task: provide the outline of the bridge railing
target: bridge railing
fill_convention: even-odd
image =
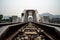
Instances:
[[[7,28],[1,30],[0,35],[0,39],[3,40],[1,39],[5,40],[3,39],[6,38],[10,35],[12,34],[10,33],[13,33],[19,29],[26,24],[28,23],[20,23],[18,24],[9,25],[7,26],[2,26]]]
[[[60,31],[56,30],[58,29],[53,28],[57,26],[46,25],[37,23],[33,23],[35,24],[42,29],[47,33],[52,36],[56,39],[60,39]]]
[[[54,23],[41,23],[43,24],[52,25],[53,26],[60,27],[60,24]]]
[[[17,24],[19,23],[0,23],[0,27],[8,25]]]

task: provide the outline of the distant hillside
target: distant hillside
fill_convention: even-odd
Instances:
[[[60,15],[54,15],[54,18],[60,18]]]
[[[40,14],[40,17],[47,16],[49,16],[50,19],[55,18],[60,18],[60,15],[54,15],[47,13],[43,13],[45,14]]]
[[[40,14],[40,17],[47,16],[49,16],[50,19],[54,17],[54,15],[47,13],[43,13],[45,14]]]
[[[47,13],[43,13],[45,14],[40,14],[40,16],[52,16],[54,15]]]
[[[10,16],[3,16],[3,19],[9,19]]]

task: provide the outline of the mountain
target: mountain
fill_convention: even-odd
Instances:
[[[42,13],[44,14],[40,14],[40,16],[52,16],[52,14],[46,13]]]
[[[53,15],[48,13],[44,13],[39,15],[41,16],[39,17],[48,16],[49,16],[50,19],[55,18],[60,18],[60,15]]]
[[[50,19],[54,17],[54,15],[48,13],[44,13],[39,15],[41,16],[39,17],[48,16],[49,16]]]
[[[3,16],[3,19],[9,19],[10,16]]]
[[[54,15],[54,18],[60,18],[60,15]]]

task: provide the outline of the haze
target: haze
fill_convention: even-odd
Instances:
[[[5,16],[10,16],[15,15],[20,16],[20,15],[23,11],[25,9],[33,9],[38,10],[39,14],[46,13],[48,13],[56,15],[60,15],[60,0],[0,0],[0,14],[7,15]]]

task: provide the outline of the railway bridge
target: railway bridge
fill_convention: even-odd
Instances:
[[[4,23],[2,24],[1,22],[0,26],[1,24],[0,29],[0,40],[60,40],[60,25],[59,24],[45,23],[41,23],[41,20],[40,20],[38,12],[35,10],[24,10],[24,11],[21,16],[22,20],[21,23]]]

